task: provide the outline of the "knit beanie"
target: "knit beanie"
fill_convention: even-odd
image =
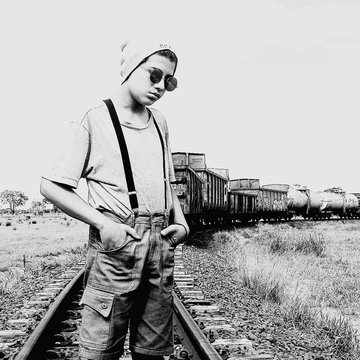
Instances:
[[[151,39],[132,39],[124,42],[121,47],[122,52],[120,62],[120,72],[122,79],[122,84],[144,59],[150,56],[159,51],[166,49],[171,51],[177,56],[175,49],[167,42]]]

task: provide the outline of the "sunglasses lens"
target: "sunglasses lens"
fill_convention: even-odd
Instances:
[[[176,89],[177,85],[177,79],[175,77],[171,76],[170,76],[165,79],[165,89],[168,91],[172,91]]]
[[[157,84],[158,83],[162,80],[163,76],[163,71],[159,69],[155,68],[150,72],[150,80],[153,84]],[[169,75],[165,77],[165,89],[168,91],[172,91],[176,89],[177,85],[177,79],[174,77]]]
[[[151,82],[155,84],[160,82],[163,76],[163,72],[159,69],[154,69],[150,74],[150,78]]]

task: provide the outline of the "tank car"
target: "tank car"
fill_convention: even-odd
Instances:
[[[346,193],[338,188],[329,189],[324,191],[312,191],[304,186],[298,185],[294,185],[289,188],[288,195],[288,202],[289,210],[294,212],[296,215],[300,215],[305,218],[322,219],[329,219],[333,215],[337,215],[341,217],[356,217],[357,210],[359,202],[355,195]]]
[[[330,213],[341,217],[348,218],[356,217],[359,204],[357,197],[353,194],[347,193],[340,188],[333,188],[320,192],[323,198],[323,202],[322,211],[325,213]]]
[[[322,213],[321,212],[323,204],[323,197],[319,193],[312,191],[305,186],[297,184],[289,187],[288,194],[288,205],[289,211],[294,213],[295,215],[302,216],[305,218],[317,218],[321,217]]]
[[[356,202],[355,200],[354,207],[355,205],[354,215],[356,218],[360,218],[360,193],[353,193],[350,195],[354,195],[358,201],[357,204],[358,204],[356,207]]]
[[[343,213],[344,211],[344,199],[342,195],[338,193],[337,193],[327,190],[328,191],[319,192],[322,197],[323,201],[323,205],[322,205],[321,210],[322,212],[335,213],[333,214]]]

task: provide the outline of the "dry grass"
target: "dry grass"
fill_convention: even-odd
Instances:
[[[0,295],[13,292],[26,281],[27,276],[41,276],[51,270],[78,261],[83,258],[85,247],[87,240],[87,225],[62,215],[47,215],[43,216],[20,216],[1,218],[0,235]]]
[[[360,272],[358,271],[360,263],[360,221],[348,221],[346,222],[313,222],[278,224],[261,224],[252,228],[216,233],[213,239],[219,243],[230,266],[236,268],[236,275],[243,284],[251,289],[263,300],[266,305],[280,310],[284,323],[304,329],[327,339],[334,352],[350,359],[360,358],[358,332],[360,328]]]

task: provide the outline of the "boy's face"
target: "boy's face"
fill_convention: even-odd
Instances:
[[[138,102],[145,106],[151,105],[163,96],[165,92],[165,78],[174,74],[175,68],[175,62],[172,62],[165,57],[157,54],[154,54],[148,58],[146,62],[137,67],[127,80],[127,86],[132,97]],[[158,69],[162,71],[163,75],[161,79],[158,83],[153,83],[150,78],[150,72],[155,69]]]

